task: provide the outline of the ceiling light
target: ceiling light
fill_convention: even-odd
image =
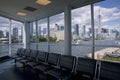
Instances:
[[[37,0],[36,3],[44,6],[50,4],[52,2],[49,0]]]
[[[17,12],[17,15],[22,16],[26,16],[28,14],[21,12]]]

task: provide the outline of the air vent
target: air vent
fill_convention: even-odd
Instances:
[[[33,12],[37,10],[36,8],[30,7],[28,6],[23,9],[29,11]]]

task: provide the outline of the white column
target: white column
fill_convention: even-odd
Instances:
[[[12,21],[13,20],[9,19],[9,55],[11,55],[11,33]]]
[[[30,22],[26,22],[24,23],[23,32],[23,38],[24,48],[30,49]]]
[[[48,34],[47,38],[48,46],[48,52],[50,52],[50,38],[49,40],[50,36],[50,28],[49,24],[50,26],[49,21],[49,16],[47,19],[47,28]]]
[[[94,7],[92,3],[91,6],[91,21],[92,33],[92,59],[94,59],[94,55],[95,47],[95,38],[94,25]]]
[[[72,40],[71,35],[71,10],[70,6],[66,6],[65,9],[64,15],[65,27],[64,37],[65,41],[64,40],[65,44],[65,54],[67,55],[71,55],[71,38]]]
[[[38,50],[38,21],[34,22],[36,23],[36,50]]]

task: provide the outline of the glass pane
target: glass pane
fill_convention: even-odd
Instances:
[[[36,44],[37,46],[36,40],[37,36],[36,35],[36,22],[32,22],[31,24],[30,22],[30,42],[31,40],[30,45],[30,49],[36,50]]]
[[[22,32],[23,28],[23,23],[16,21],[12,20],[11,33],[11,53],[16,53],[16,52],[18,48],[22,48],[23,46],[23,42],[22,44],[23,41],[22,40],[23,30]]]
[[[71,30],[72,34],[72,55],[79,57],[87,57],[91,58],[92,49],[91,45],[92,47],[92,41],[91,39],[92,35],[90,34],[91,26],[91,13],[90,6],[84,6],[86,7],[79,8],[72,10],[72,32]]]
[[[60,13],[62,14],[58,14],[54,16],[50,17],[50,39],[49,37],[50,41],[50,52],[55,53],[59,53],[64,54],[64,13]]]
[[[0,57],[3,56],[8,55],[9,51],[9,19],[2,17],[0,17]]]
[[[38,50],[43,51],[49,52],[48,51],[48,41],[47,43],[48,39],[47,36],[48,36],[47,23],[47,19],[41,19],[43,20],[39,20],[38,23],[38,41],[37,39],[38,43]]]
[[[98,59],[112,61],[116,61],[120,62],[120,46],[119,48],[120,44],[120,22],[119,24],[120,20],[120,8],[118,0],[113,0],[115,1],[109,0],[105,0],[105,1],[95,4],[94,9],[95,7],[95,13],[94,11],[95,17],[95,22],[96,20],[95,24],[96,22],[95,27],[95,50],[96,50],[95,54],[95,58]],[[111,2],[112,4],[112,5],[110,4]]]

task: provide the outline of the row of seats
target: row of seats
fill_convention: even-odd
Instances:
[[[19,50],[18,48],[16,55],[12,57],[15,59],[15,63],[18,62],[23,64],[23,67],[24,71],[27,67],[31,67],[36,73],[38,76],[41,73],[46,74],[44,75],[50,76],[57,79],[62,80],[86,80],[91,80],[95,79],[99,80],[119,80],[120,78],[120,63],[116,63],[104,61],[99,61],[92,59],[79,57],[77,58],[73,56],[57,54],[58,53],[51,53],[45,52],[34,50],[20,48]]]

